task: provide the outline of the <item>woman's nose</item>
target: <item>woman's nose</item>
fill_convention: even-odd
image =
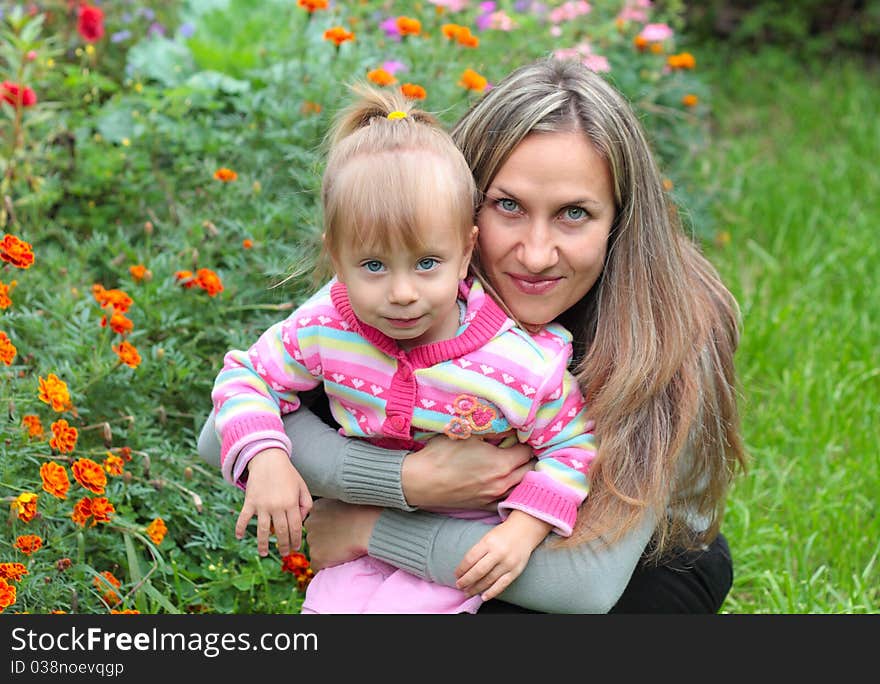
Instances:
[[[535,274],[541,273],[555,266],[559,260],[559,255],[554,236],[545,221],[533,221],[527,228],[517,252],[517,258],[528,271]]]

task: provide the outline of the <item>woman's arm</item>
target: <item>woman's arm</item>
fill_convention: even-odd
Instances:
[[[336,501],[322,500],[316,502],[306,525],[312,565],[318,569],[350,560],[366,553],[416,575],[449,586],[455,586],[455,569],[463,556],[487,531],[487,524],[421,512],[405,513],[372,507],[352,506]],[[534,551],[524,571],[498,598],[536,611],[554,613],[606,613],[615,605],[625,589],[654,529],[653,518],[647,513],[641,523],[611,546],[599,541],[561,548],[554,546],[558,538],[552,535]]]
[[[350,503],[372,505],[408,510],[413,510],[404,496],[401,480],[402,463],[407,452],[382,449],[373,446],[363,440],[351,439],[341,436],[305,406],[301,406],[298,410],[283,417],[284,429],[292,443],[292,460],[314,496],[336,499]],[[220,458],[220,445],[214,425],[214,412],[210,413],[198,438],[198,454],[208,463],[219,468]]]
[[[411,511],[415,507],[438,508],[477,508],[487,506],[504,495],[517,484],[531,467],[531,450],[522,445],[499,449],[476,439],[454,441],[443,437],[434,438],[420,451],[413,453],[382,449],[363,440],[343,437],[304,406],[283,418],[284,429],[292,444],[292,460],[314,495],[362,505],[372,505]],[[219,466],[220,446],[216,435],[213,412],[203,426],[198,442],[198,453],[209,464]]]
[[[524,571],[498,598],[528,609],[551,613],[607,613],[621,596],[653,532],[654,524],[652,517],[647,514],[641,524],[611,546],[599,541],[569,547],[553,548],[558,538],[552,535],[533,552]],[[408,513],[386,510],[378,517],[368,544],[369,555],[444,585],[455,586],[455,569],[464,555],[486,532],[486,524],[419,512]]]

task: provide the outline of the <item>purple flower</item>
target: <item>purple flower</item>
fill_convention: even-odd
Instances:
[[[147,19],[151,21],[155,18],[155,12],[150,8],[140,8],[136,11],[138,15]]]
[[[195,32],[195,26],[190,22],[185,22],[179,27],[178,31],[181,37],[187,39],[193,36]]]
[[[379,24],[380,28],[383,30],[387,37],[399,42],[402,39],[396,23],[396,17],[390,17]]]
[[[403,63],[399,61],[395,60],[390,60],[382,63],[382,68],[389,73],[393,75],[401,71],[407,71],[408,67]]]
[[[155,35],[164,36],[166,32],[165,27],[161,23],[157,22],[153,22],[149,27],[147,33],[151,36],[157,36]]]
[[[132,37],[132,32],[129,30],[121,30],[111,35],[110,39],[112,43],[117,43],[122,42],[128,40]]]

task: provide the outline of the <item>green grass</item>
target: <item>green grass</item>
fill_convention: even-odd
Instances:
[[[706,182],[719,192],[714,204],[715,230],[729,233],[730,242],[706,248],[742,306],[743,333],[737,361],[742,387],[742,421],[752,468],[733,488],[724,528],[734,555],[736,579],[723,611],[743,613],[876,613],[880,608],[880,520],[877,509],[880,487],[880,330],[876,316],[880,299],[880,248],[876,237],[880,219],[880,171],[876,159],[880,144],[880,73],[854,61],[808,66],[791,57],[768,51],[754,56],[717,56],[708,68],[716,120],[715,141],[705,167]]]

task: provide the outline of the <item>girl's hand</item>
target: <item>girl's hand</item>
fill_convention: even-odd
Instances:
[[[302,537],[302,522],[312,508],[312,499],[305,483],[290,461],[285,451],[277,448],[271,448],[258,453],[248,464],[248,478],[244,503],[235,527],[236,537],[241,540],[252,517],[257,516],[257,544],[259,555],[264,556],[268,555],[269,539],[273,526],[279,552],[283,556],[300,549]]]
[[[552,525],[519,510],[513,510],[505,521],[496,526],[469,550],[455,572],[457,579],[456,586],[470,596],[480,593],[483,600],[487,601],[499,595],[520,575],[527,564],[531,554],[552,529]]]
[[[410,505],[425,508],[482,508],[493,509],[495,503],[517,485],[527,472],[532,469],[534,461],[530,447],[520,444],[505,448],[496,447],[476,437],[470,437],[465,440],[453,440],[443,435],[429,440],[424,448],[404,457],[401,476],[405,498]]]
[[[308,519],[307,539],[311,566],[315,571],[346,562],[367,554],[368,544],[374,526],[382,510],[380,507],[348,504],[335,500],[323,498],[315,502]]]

